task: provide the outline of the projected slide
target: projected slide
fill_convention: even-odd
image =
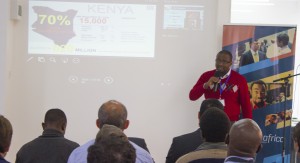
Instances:
[[[47,1],[29,1],[29,11],[28,54],[46,54],[69,55],[102,56],[140,57],[154,57],[155,45],[155,37],[156,5],[103,3],[81,3],[69,2]]]
[[[164,8],[164,29],[179,29],[198,30],[203,30],[204,18],[204,7],[202,6],[198,6],[180,5],[165,5]]]

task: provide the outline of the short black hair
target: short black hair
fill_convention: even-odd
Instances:
[[[282,33],[278,35],[277,36],[277,41],[279,42],[283,42],[281,43],[285,46],[288,45],[289,41],[289,37],[286,33]]]
[[[201,117],[205,111],[209,108],[214,107],[221,109],[219,110],[224,110],[224,107],[222,103],[217,99],[209,98],[211,99],[205,99],[201,104],[199,112]]]
[[[219,54],[225,54],[229,56],[230,56],[230,58],[231,62],[233,57],[231,52],[227,50],[222,50],[217,53]]]
[[[250,90],[252,90],[253,85],[256,84],[262,85],[266,88],[264,89],[267,89],[267,87],[266,83],[262,80],[257,80],[253,82],[252,82],[250,86]]]
[[[200,128],[202,132],[202,135],[206,142],[224,142],[225,140],[226,135],[229,133],[230,126],[231,124],[229,119],[226,113],[218,108],[214,107],[207,109],[201,117],[200,120]]]
[[[253,42],[258,42],[258,40],[253,38],[253,40],[252,38],[249,42],[250,47]]]
[[[44,123],[47,124],[55,125],[55,126],[59,127],[63,124],[66,124],[67,123],[67,119],[65,114],[62,110],[57,108],[52,108],[54,109],[50,109],[46,112],[44,120]]]

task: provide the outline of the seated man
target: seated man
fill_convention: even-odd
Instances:
[[[9,149],[11,142],[13,131],[12,126],[8,119],[7,120],[4,116],[0,115],[0,163],[10,163],[4,159],[4,158],[9,150]]]
[[[96,137],[95,143],[89,147],[88,151],[88,155],[87,157],[88,163],[96,163],[100,162],[115,163],[135,163],[136,156],[135,149],[130,143],[127,137],[123,132],[122,130],[115,126],[111,125],[104,125],[98,133]]]
[[[190,152],[195,150],[203,141],[202,138],[202,134],[200,129],[199,127],[196,131],[183,135],[173,138],[172,144],[167,155],[166,159],[166,163],[175,163],[178,158]],[[219,100],[215,99],[207,99],[203,101],[200,107],[200,109],[198,113],[198,122],[200,122],[200,118],[205,111],[209,108],[212,107],[216,107],[220,109],[220,110],[224,110],[224,108],[222,104]]]
[[[121,103],[115,100],[110,100],[101,105],[101,106],[98,111],[98,118],[96,122],[97,127],[101,130],[104,124],[113,125],[123,130],[127,129],[129,125],[129,120],[127,120],[127,110],[125,106]],[[95,140],[94,138],[93,140],[91,140],[85,144],[75,149],[71,154],[68,160],[68,163],[87,163],[88,148],[92,145],[94,144]],[[153,160],[150,154],[145,150],[134,143],[130,141],[129,141],[135,149],[136,151],[136,163],[142,163],[146,162],[149,163],[153,163]]]
[[[75,148],[80,145],[63,137],[65,133],[67,124],[67,119],[65,114],[62,110],[58,109],[51,109],[46,112],[45,116],[44,123],[42,123],[43,131],[42,135],[28,143],[22,146],[20,150],[18,151],[16,159],[16,163],[40,163],[45,162],[66,163],[70,154]]]
[[[225,143],[225,138],[229,131],[231,123],[226,113],[223,111],[215,107],[212,107],[205,111],[200,120],[200,126],[204,140],[204,141],[196,150],[185,155],[179,158],[176,162],[177,163],[184,163],[192,161],[195,162],[202,162],[202,163],[206,162],[210,163],[211,162],[218,162],[223,163],[225,158],[226,158],[227,152],[227,146]],[[204,157],[201,153],[205,153]],[[214,149],[216,150],[211,150]]]
[[[251,163],[255,163],[255,159],[256,153],[260,150],[261,146],[262,138],[262,132],[260,128],[255,121],[254,121],[250,119],[241,119],[233,124],[225,141],[228,145],[228,149],[227,158],[226,158],[224,163],[239,163],[244,162]]]

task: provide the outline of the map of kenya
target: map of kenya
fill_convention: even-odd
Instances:
[[[34,11],[37,15],[37,21],[35,21],[32,25],[32,29],[33,31],[50,39],[57,45],[63,47],[68,43],[68,41],[76,35],[73,30],[73,20],[77,13],[77,11],[75,10],[69,10],[64,12],[56,11],[48,7],[40,6],[34,6],[33,9]]]

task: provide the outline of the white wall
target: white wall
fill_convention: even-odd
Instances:
[[[8,78],[5,74],[9,74],[9,85],[1,84],[1,86],[8,89],[6,102],[9,107],[2,112],[12,121],[14,131],[13,142],[6,159],[14,162],[16,152],[25,143],[40,135],[42,131],[41,124],[45,113],[49,108],[57,107],[64,110],[68,118],[66,137],[81,144],[95,137],[97,130],[95,123],[99,106],[106,100],[115,99],[124,103],[127,107],[129,113],[130,127],[124,132],[129,136],[133,136],[145,138],[152,155],[157,163],[164,162],[173,137],[193,131],[198,127],[197,112],[202,99],[192,103],[188,98],[189,91],[203,72],[214,68],[214,62],[215,54],[221,49],[222,35],[222,25],[229,23],[230,0],[215,1],[206,1],[208,14],[205,28],[209,31],[198,36],[204,39],[200,42],[192,42],[193,38],[187,39],[186,43],[195,45],[195,49],[180,49],[183,55],[161,54],[153,59],[131,59],[125,58],[117,60],[113,58],[97,58],[92,62],[87,58],[81,58],[81,65],[47,64],[36,62],[26,62],[28,58],[27,51],[27,0],[20,1],[23,7],[23,18],[14,22],[8,20],[6,30],[10,29],[12,32],[6,35],[2,30],[0,34],[4,39],[5,47],[10,49],[8,54],[11,59],[10,68],[5,70],[0,77]],[[70,84],[68,78],[71,74],[94,77],[98,75],[102,78],[109,75],[115,78],[115,82],[109,86],[102,83]],[[0,5],[0,11],[6,11],[9,7],[8,0]],[[192,52],[200,46],[201,50]],[[163,47],[167,49],[172,47]]]
[[[6,64],[5,64],[7,52],[7,38],[6,34],[8,18],[9,14],[8,16],[9,11],[7,7],[2,9],[1,8],[2,14],[0,14],[0,22],[3,22],[3,25],[1,25],[0,32],[1,37],[0,38],[0,114],[2,114],[5,106],[4,102],[5,96],[5,76]],[[8,6],[8,0],[4,0],[1,6]]]

